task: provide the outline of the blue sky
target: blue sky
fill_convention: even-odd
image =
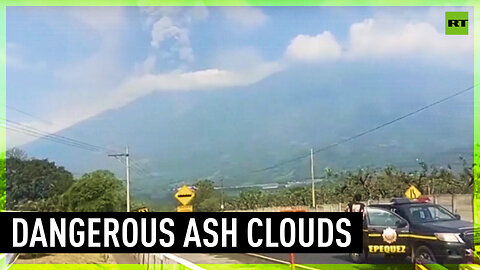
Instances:
[[[294,85],[296,71],[311,67],[327,67],[331,65],[342,65],[346,68],[358,69],[358,84],[367,83],[372,78],[362,75],[365,66],[387,67],[397,71],[400,77],[408,72],[409,65],[421,66],[430,70],[432,80],[437,80],[436,73],[454,73],[445,83],[459,89],[467,87],[474,83],[464,80],[473,76],[473,36],[444,36],[444,11],[473,11],[466,8],[422,7],[218,7],[101,7],[7,7],[7,104],[32,114],[37,118],[30,117],[11,110],[7,112],[9,118],[48,132],[56,132],[113,109],[117,109],[155,92],[223,91],[234,88],[254,85],[280,72],[291,77]],[[11,146],[20,145],[36,139],[9,131],[6,142]],[[377,87],[388,85],[388,81],[378,81]],[[425,96],[433,94],[436,89],[427,89]]]

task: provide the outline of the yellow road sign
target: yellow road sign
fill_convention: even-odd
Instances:
[[[193,206],[191,205],[181,205],[183,206],[178,206],[177,208],[177,212],[193,212]]]
[[[174,196],[183,206],[188,205],[194,197],[195,195],[194,191],[189,187],[187,185],[183,185],[176,193]]]
[[[144,208],[140,208],[134,211],[135,212],[149,212],[149,209],[146,207],[142,207]]]
[[[415,199],[419,198],[422,194],[414,185],[412,185],[406,190],[405,195],[406,197],[410,199]]]

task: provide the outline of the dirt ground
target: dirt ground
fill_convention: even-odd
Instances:
[[[16,264],[116,264],[115,260],[111,254],[89,254],[77,253],[71,254],[67,253],[63,254],[45,254],[20,254],[19,258],[17,259]]]

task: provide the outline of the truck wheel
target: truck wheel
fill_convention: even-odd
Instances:
[[[436,259],[432,251],[426,246],[420,246],[415,249],[415,259],[422,259],[426,260],[431,263],[436,263]]]
[[[367,256],[365,251],[362,253],[350,253],[349,256],[352,262],[358,264],[366,262]]]

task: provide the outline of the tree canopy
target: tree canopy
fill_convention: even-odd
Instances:
[[[6,204],[7,209],[12,210],[23,210],[36,211],[40,210],[37,204],[62,195],[73,183],[73,175],[62,167],[57,166],[54,162],[50,162],[47,160],[31,159],[29,160],[16,157],[10,157],[6,159],[6,184],[6,193],[8,197]]]
[[[6,159],[4,158],[0,158],[0,211],[2,211],[6,209]]]
[[[18,148],[14,147],[15,148],[8,149],[6,152],[6,158],[16,158],[22,160],[24,160],[28,158],[28,156],[25,151],[22,150]]]
[[[74,180],[73,175],[64,168],[46,160],[30,158],[21,150],[15,148],[7,151],[5,159],[0,159],[0,169],[3,168],[0,175],[0,209],[5,209],[5,201],[7,209],[25,211],[80,211],[105,212],[126,211],[126,191],[121,181],[108,171],[97,171],[85,174],[79,180]]]
[[[221,198],[219,192],[214,189],[214,182],[210,180],[200,180],[195,183],[195,196],[192,203],[195,212],[211,212],[220,210]]]
[[[424,162],[420,162],[420,169],[412,172],[406,172],[392,166],[388,166],[384,168],[362,168],[351,171],[336,171],[326,168],[324,181],[316,184],[315,197],[317,204],[328,204],[345,203],[351,201],[355,194],[360,194],[364,200],[373,200],[397,197],[403,197],[406,190],[410,185],[415,185],[424,194],[472,194],[475,187],[478,193],[479,184],[477,179],[480,175],[478,161],[473,165],[467,163],[462,157],[463,169],[460,173],[453,171],[450,166],[443,167],[429,166]],[[226,199],[226,210],[244,209],[243,210],[267,207],[284,206],[308,206],[312,204],[311,188],[303,186],[297,186],[268,191],[257,189],[249,189],[241,191],[237,196],[231,196]]]
[[[101,170],[85,174],[75,181],[70,172],[52,162],[28,157],[21,149],[7,151],[6,158],[0,159],[0,209],[35,211],[78,211],[107,212],[126,211],[126,191],[123,182],[118,179],[109,171]],[[354,194],[360,194],[364,200],[373,200],[404,196],[405,189],[414,184],[424,194],[452,194],[480,192],[480,185],[478,180],[480,176],[480,145],[476,145],[473,165],[462,157],[458,157],[463,165],[462,170],[454,170],[448,165],[444,167],[430,166],[424,162],[419,162],[419,170],[405,171],[393,166],[381,168],[360,168],[356,170],[344,171],[326,169],[323,181],[316,184],[315,197],[317,204],[325,204],[344,203],[350,201]],[[286,187],[275,190],[248,189],[224,198],[225,209],[230,210],[282,206],[307,206],[312,204],[311,188],[307,186],[288,187],[288,179],[278,179]],[[220,211],[223,193],[215,189],[215,183],[210,180],[199,180],[194,184],[196,195],[192,203],[196,212],[205,212]],[[140,206],[146,206],[139,201]],[[137,207],[133,201],[132,206]]]
[[[117,212],[126,210],[126,190],[121,181],[115,177],[113,173],[104,170],[100,170],[91,173],[85,174],[77,181],[72,186],[63,196],[63,203],[66,211],[87,212]]]

